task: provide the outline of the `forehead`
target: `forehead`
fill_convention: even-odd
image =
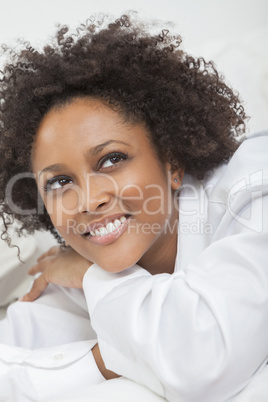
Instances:
[[[32,161],[42,157],[44,160],[44,153],[48,157],[54,155],[58,157],[61,154],[68,152],[82,152],[84,148],[94,148],[100,144],[111,140],[128,142],[132,147],[144,147],[148,149],[152,147],[149,133],[143,124],[134,124],[126,122],[122,113],[118,112],[99,101],[92,99],[75,99],[67,104],[54,107],[45,115],[38,128],[32,151]]]
[[[52,139],[56,140],[62,136],[66,137],[71,135],[75,136],[88,135],[94,131],[96,140],[98,137],[97,132],[100,136],[104,132],[108,133],[111,132],[116,131],[116,127],[125,126],[126,129],[130,124],[125,124],[122,114],[108,107],[99,101],[91,99],[75,99],[66,104],[53,107],[43,118],[37,130],[36,140],[43,139]]]

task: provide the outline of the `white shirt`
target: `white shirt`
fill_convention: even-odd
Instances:
[[[96,265],[91,266],[84,277],[83,285],[87,303],[80,291],[52,286],[34,303],[16,303],[9,308],[7,318],[0,323],[0,401],[38,401],[78,394],[85,387],[98,385],[101,389],[104,380],[98,371],[90,350],[96,342],[96,336],[90,325],[88,309],[106,367],[145,387],[144,392],[151,390],[152,401],[163,397],[170,401],[201,402],[218,402],[232,400],[264,367],[268,359],[268,146],[268,134],[262,133],[242,144],[229,163],[220,167],[207,179],[201,182],[186,175],[180,195],[180,216],[176,265],[174,274],[152,275],[137,265],[119,274],[109,274]],[[14,399],[1,399],[1,395],[8,397],[11,392]],[[53,382],[53,392],[47,385]]]

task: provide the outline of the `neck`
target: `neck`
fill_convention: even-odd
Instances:
[[[178,224],[175,225],[177,226],[173,228],[172,233],[162,235],[155,243],[151,249],[142,257],[138,263],[141,266],[153,275],[163,273],[167,273],[172,274],[174,271],[177,252],[177,234]]]

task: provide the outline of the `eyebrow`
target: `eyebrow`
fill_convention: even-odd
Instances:
[[[51,165],[45,168],[39,172],[38,177],[40,177],[43,173],[48,172],[57,172],[65,167],[64,166],[63,164],[54,164],[52,165]]]
[[[109,140],[92,148],[86,151],[86,156],[95,156],[99,154],[104,148],[113,143],[118,143],[126,145],[131,147],[131,145],[126,143],[122,141]],[[58,171],[63,169],[65,165],[61,164],[53,164],[43,169],[39,172],[38,177],[47,172],[58,172]]]
[[[126,143],[122,141],[114,140],[109,140],[105,142],[96,146],[93,148],[87,151],[86,154],[88,156],[95,156],[99,154],[104,148],[113,143],[117,143],[122,144],[127,146],[131,146],[131,145]]]

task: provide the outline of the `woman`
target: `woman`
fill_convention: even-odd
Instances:
[[[69,36],[67,27],[57,31],[57,42],[40,52],[27,46],[6,66],[2,83],[1,128],[1,192],[2,216],[8,229],[11,217],[21,221],[21,231],[50,230],[60,241],[69,244],[65,250],[52,249],[30,270],[31,274],[41,272],[32,289],[22,300],[35,303],[17,303],[10,308],[8,318],[2,324],[2,343],[9,344],[5,367],[12,363],[12,346],[27,349],[27,357],[21,356],[23,379],[30,376],[32,382],[26,386],[46,398],[48,376],[38,380],[35,370],[25,368],[34,358],[44,348],[56,347],[59,352],[53,354],[58,373],[68,369],[56,389],[56,397],[102,380],[122,376],[142,385],[169,401],[228,401],[239,393],[266,364],[268,356],[267,229],[267,160],[268,139],[265,133],[240,143],[235,136],[244,132],[245,115],[238,98],[219,76],[212,63],[190,57],[180,49],[180,37],[171,37],[165,29],[159,36],[148,35],[142,26],[133,24],[128,16],[122,16],[117,22],[102,26],[91,21],[74,35]],[[34,335],[17,336],[21,311],[36,331]],[[76,344],[76,353],[64,364],[66,344]]]

